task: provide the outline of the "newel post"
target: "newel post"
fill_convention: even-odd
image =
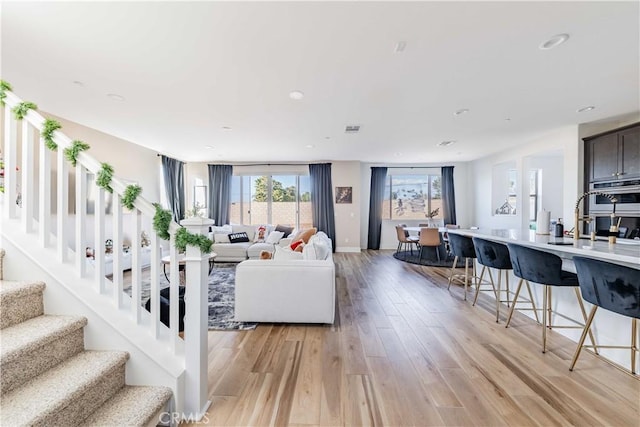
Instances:
[[[193,419],[200,420],[206,412],[211,402],[207,400],[208,392],[208,288],[209,254],[201,253],[199,248],[187,244],[185,258],[186,267],[185,276],[185,284],[186,288],[185,297],[184,337],[185,341],[185,414]],[[215,221],[204,218],[190,218],[181,221],[181,225],[185,227],[192,234],[207,234],[209,227],[213,225]]]

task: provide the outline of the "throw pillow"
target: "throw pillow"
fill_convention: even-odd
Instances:
[[[267,228],[265,225],[261,225],[256,228],[254,235],[254,242],[263,242],[265,241]]]
[[[323,243],[320,239],[314,238],[310,240],[308,244],[304,246],[303,253],[303,259],[308,260],[326,260],[331,252],[331,248],[327,245]]]
[[[283,236],[288,236],[292,234],[294,230],[294,227],[290,227],[285,225],[278,224],[275,229],[275,231],[283,232],[284,233]]]
[[[268,236],[266,240],[265,239],[265,243],[276,244],[283,238],[284,234],[284,232],[280,231],[272,231]]]
[[[217,243],[230,243],[229,234],[215,233],[214,234],[214,242]]]
[[[246,232],[239,232],[237,233],[231,233],[228,235],[230,243],[250,242],[248,241],[250,241],[248,237]]]
[[[294,252],[298,252],[302,253],[306,245],[302,241],[294,250]]]
[[[227,234],[233,232],[232,226],[228,224],[227,225],[219,226],[214,226],[210,227],[211,231],[215,234],[219,234],[222,233]]]
[[[278,260],[303,260],[303,254],[301,253],[295,252],[286,247],[275,246],[275,251],[271,259]]]
[[[309,242],[310,237],[316,233],[318,229],[314,228],[307,229],[301,232],[297,237],[297,239],[302,239],[305,244]]]
[[[260,252],[260,254],[259,259],[264,260],[272,259],[273,254],[271,252],[264,250]]]
[[[298,246],[304,243],[302,240],[298,240],[291,243],[290,248],[291,250],[295,250]]]

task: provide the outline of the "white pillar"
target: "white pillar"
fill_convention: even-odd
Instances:
[[[209,254],[200,252],[200,248],[187,245],[185,257],[186,268],[185,275],[186,280],[184,329],[185,347],[185,413],[193,419],[200,420],[206,412],[211,402],[207,400],[208,392],[208,288]],[[209,226],[213,225],[214,221],[203,218],[191,218],[181,221],[181,225],[185,227],[190,233],[207,235]]]

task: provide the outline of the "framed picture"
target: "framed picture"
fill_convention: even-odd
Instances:
[[[352,187],[336,187],[336,204],[351,204],[352,202]]]

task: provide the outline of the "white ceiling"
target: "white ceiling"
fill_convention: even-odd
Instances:
[[[563,127],[640,111],[640,2],[597,2],[340,2],[258,3],[225,2],[59,3],[3,2],[2,7],[1,74],[22,98],[36,102],[40,109],[187,161],[284,161],[355,160],[390,163],[467,161],[526,142]],[[545,52],[537,46],[557,33],[570,33],[569,42]],[[362,125],[359,135],[346,135],[343,128],[350,124]],[[292,101],[287,94],[294,89],[305,93],[302,101]],[[398,41],[406,41],[404,53],[393,53]],[[105,96],[109,93],[121,94],[126,101],[114,101]],[[590,105],[597,106],[593,111],[577,114],[576,109]],[[458,141],[446,149],[435,145],[444,140]],[[468,108],[470,113],[454,117],[454,110]]]

